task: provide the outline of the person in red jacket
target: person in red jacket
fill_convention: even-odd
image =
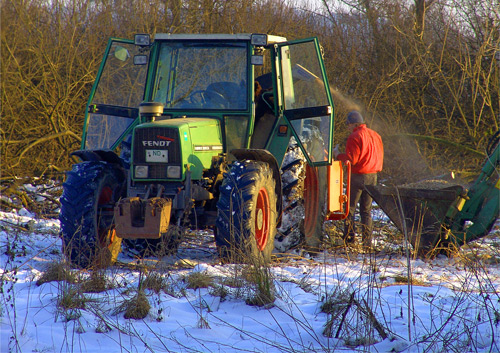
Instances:
[[[365,189],[365,185],[377,185],[377,173],[381,171],[383,166],[383,157],[384,153],[382,140],[379,134],[373,130],[367,127],[361,114],[357,111],[351,111],[347,117],[347,125],[351,132],[347,140],[345,153],[339,153],[338,148],[334,149],[335,158],[344,162],[348,160],[351,164],[351,186],[349,208],[349,214],[345,221],[344,234],[344,241],[347,243],[353,243],[355,239],[355,233],[354,218],[356,207],[359,201],[359,211],[361,220],[363,247],[367,250],[371,248],[372,232],[373,227],[371,213],[372,199]]]

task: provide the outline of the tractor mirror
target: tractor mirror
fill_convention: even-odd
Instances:
[[[135,55],[134,58],[134,65],[146,65],[148,63],[148,59],[147,55]]]

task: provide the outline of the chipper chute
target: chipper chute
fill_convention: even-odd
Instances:
[[[366,186],[367,190],[374,200],[403,234],[408,234],[408,239],[416,251],[420,254],[424,254],[443,245],[442,242],[442,233],[446,233],[442,228],[442,224],[450,207],[455,204],[464,190],[462,186],[457,185],[438,189],[413,188],[409,187]]]
[[[409,240],[413,246],[416,253],[420,255],[431,254],[435,251],[446,250],[451,246],[458,247],[487,235],[493,227],[499,216],[500,198],[500,130],[492,138],[487,148],[487,157],[479,175],[471,186],[466,189],[460,185],[452,185],[437,181],[429,181],[418,184],[394,187],[380,186],[366,186],[367,190],[376,202],[403,234],[408,234]]]

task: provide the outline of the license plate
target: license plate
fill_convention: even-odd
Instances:
[[[164,162],[164,163],[168,162],[168,151],[166,150],[146,150],[146,162]]]

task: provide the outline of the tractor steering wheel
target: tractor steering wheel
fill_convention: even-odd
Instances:
[[[213,90],[197,90],[192,92],[188,98],[189,101],[192,105],[205,108],[210,108],[214,109],[221,108],[227,108],[228,104],[228,100],[220,93]]]

